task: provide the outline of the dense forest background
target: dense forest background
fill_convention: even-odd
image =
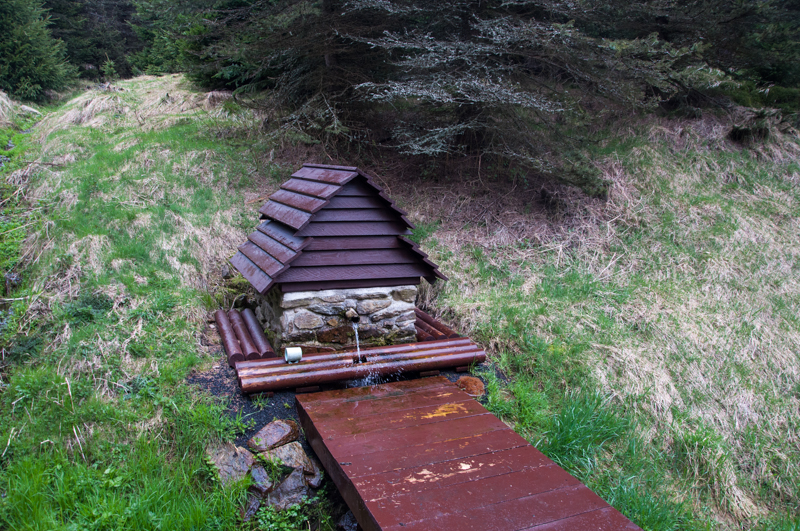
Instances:
[[[714,0],[652,0],[633,4],[616,0],[593,1],[445,0],[440,2],[364,0],[285,1],[89,0],[4,0],[0,7],[0,89],[22,99],[43,100],[81,80],[106,81],[143,74],[184,73],[201,88],[233,91],[239,101],[273,111],[270,129],[287,136],[349,153],[398,154],[424,165],[443,160],[539,176],[579,187],[591,195],[604,196],[607,188],[593,162],[592,146],[612,116],[641,111],[699,115],[701,108],[739,106],[780,108],[790,116],[800,105],[800,4],[797,0],[730,1]],[[743,139],[766,131],[755,122],[744,126]]]

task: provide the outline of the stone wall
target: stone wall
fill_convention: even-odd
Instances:
[[[355,347],[355,335],[349,315],[357,314],[359,318],[358,326],[360,343],[364,346],[414,342],[416,336],[414,307],[417,289],[414,285],[396,287],[368,288],[282,293],[278,290],[272,290],[261,300],[256,313],[265,326],[275,349],[282,349],[288,346],[300,346],[322,350]]]

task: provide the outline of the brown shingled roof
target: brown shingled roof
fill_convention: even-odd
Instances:
[[[229,261],[263,295],[276,283],[285,291],[295,291],[418,284],[422,276],[432,283],[437,278],[446,279],[415,243],[407,238],[413,225],[386,195],[370,176],[353,167],[306,164],[273,194],[259,211],[263,221]]]

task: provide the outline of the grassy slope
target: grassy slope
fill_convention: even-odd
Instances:
[[[442,226],[423,241],[451,278],[436,301],[495,351],[494,363],[508,381],[490,374],[490,407],[646,529],[705,529],[784,525],[787,512],[797,517],[800,451],[796,426],[800,401],[798,296],[799,172],[794,141],[780,138],[758,150],[741,150],[723,140],[724,127],[712,120],[685,124],[670,121],[645,127],[622,143],[606,146],[608,175],[614,183],[609,203],[589,206],[583,221],[540,241],[491,236],[473,245],[476,226]],[[183,384],[185,374],[211,360],[202,340],[202,313],[230,293],[216,283],[218,267],[255,222],[253,199],[275,188],[291,171],[265,159],[273,146],[255,132],[256,118],[227,104],[205,113],[202,96],[184,89],[179,78],[141,78],[123,83],[124,93],[87,93],[54,111],[38,127],[28,158],[58,164],[4,177],[22,185],[40,215],[23,247],[26,280],[2,337],[15,340],[0,373],[0,447],[9,441],[0,465],[0,527],[35,529],[233,528],[237,521],[231,507],[242,491],[217,489],[202,459],[202,448],[208,439],[229,437],[238,427],[222,414],[222,407]]]
[[[607,177],[614,182],[610,199],[601,209],[590,205],[584,221],[540,244],[521,240],[512,245],[469,244],[471,227],[435,234],[428,242],[450,279],[436,305],[450,307],[475,336],[495,347],[494,365],[509,379],[508,383],[492,378],[491,409],[516,425],[518,430],[646,529],[736,529],[740,528],[793,529],[800,528],[800,192],[797,139],[775,132],[772,141],[745,150],[725,140],[726,123],[710,117],[696,122],[652,122],[621,143],[607,146]]]
[[[188,371],[211,360],[201,338],[205,310],[224,289],[213,286],[222,262],[256,221],[252,206],[245,206],[246,194],[278,182],[262,174],[260,145],[246,138],[253,119],[228,104],[210,113],[203,111],[203,95],[183,90],[178,77],[143,78],[121,83],[122,93],[85,93],[48,115],[38,126],[27,158],[48,164],[3,177],[23,186],[30,206],[43,214],[39,224],[23,245],[25,284],[13,294],[17,300],[2,334],[6,346],[0,383],[0,436],[3,448],[0,460],[0,529],[230,529],[236,525],[236,502],[243,489],[218,490],[203,458],[203,448],[210,439],[231,437],[238,427],[226,417],[221,406],[183,383]]]

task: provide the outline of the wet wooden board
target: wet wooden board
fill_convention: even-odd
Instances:
[[[640,529],[572,476],[559,467],[446,378],[438,377],[296,396],[299,418],[312,447],[365,531],[395,531],[451,529],[485,531],[562,530],[635,531]]]

